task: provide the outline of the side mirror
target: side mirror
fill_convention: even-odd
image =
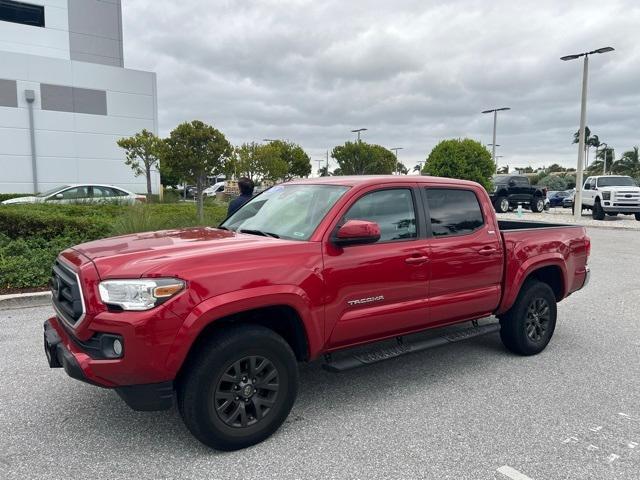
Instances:
[[[584,190],[591,190],[591,185],[588,183],[584,185]]]
[[[377,242],[380,238],[381,234],[380,228],[377,223],[363,220],[349,220],[339,228],[333,240],[333,243],[340,246],[356,245],[361,244],[369,244]]]
[[[65,196],[61,193],[57,193],[59,194],[56,194],[54,198],[57,199],[63,199],[64,197]]]

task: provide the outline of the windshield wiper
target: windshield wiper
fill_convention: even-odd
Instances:
[[[267,232],[259,230],[251,229],[239,229],[238,231],[241,233],[245,233],[250,234],[259,235],[267,237],[276,238],[280,238],[279,235],[275,234],[276,233]]]
[[[227,227],[223,226],[219,226],[216,228],[223,230],[229,231],[229,229]]]

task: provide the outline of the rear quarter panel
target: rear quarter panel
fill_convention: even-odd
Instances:
[[[558,267],[562,275],[562,292],[558,301],[582,287],[585,279],[588,256],[588,244],[589,240],[584,227],[565,226],[534,229],[529,229],[501,232],[505,248],[505,270],[502,302],[498,309],[497,314],[505,312],[513,305],[522,285],[529,275],[540,268],[551,266]]]

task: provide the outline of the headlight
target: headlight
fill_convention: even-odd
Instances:
[[[124,310],[141,311],[148,310],[166,301],[184,289],[185,283],[181,280],[170,278],[165,278],[161,279],[110,280],[99,283],[99,291],[102,302],[106,304],[120,307]]]
[[[611,192],[607,191],[606,191],[602,193],[603,200],[610,200],[611,196]]]

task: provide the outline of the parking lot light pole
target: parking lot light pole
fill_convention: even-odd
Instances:
[[[584,56],[582,87],[581,106],[580,121],[578,161],[576,173],[576,190],[574,198],[574,217],[580,220],[582,213],[582,196],[583,180],[584,158],[586,115],[587,88],[588,84],[588,59],[589,55],[606,53],[615,50],[611,47],[604,47],[591,51],[578,54],[574,54],[561,57],[561,60],[566,61],[573,60]]]
[[[356,133],[357,135],[357,141],[359,142],[361,141],[360,136],[361,136],[361,132],[366,131],[367,131],[367,128],[361,128],[357,129],[351,130],[352,133]]]
[[[395,163],[394,173],[398,174],[398,150],[400,150],[404,148],[402,147],[395,147],[390,149],[392,151],[394,151],[395,155],[395,159],[396,165]]]
[[[497,173],[496,152],[496,141],[497,119],[497,111],[503,111],[510,110],[510,107],[500,107],[502,108],[491,109],[480,112],[484,114],[489,113],[493,113],[493,132],[492,153],[492,160],[494,164],[495,170]]]

